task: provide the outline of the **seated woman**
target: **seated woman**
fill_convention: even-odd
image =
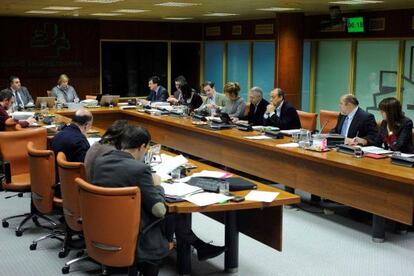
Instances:
[[[357,137],[355,139],[355,143],[365,145],[372,145],[395,151],[399,151],[405,153],[414,153],[414,148],[412,140],[412,134],[413,124],[412,120],[403,115],[401,103],[395,98],[391,97],[382,100],[379,105],[379,107],[383,120],[381,123],[377,136],[371,141]]]
[[[69,80],[68,76],[64,74],[61,74],[58,80],[58,85],[53,88],[51,92],[52,96],[56,98],[58,103],[76,102],[80,102],[77,94],[73,86],[68,85]]]
[[[180,87],[182,95],[182,99],[181,104],[185,105],[189,107],[189,111],[191,112],[198,108],[202,105],[203,101],[200,95],[193,90],[186,82],[185,84],[184,84]]]
[[[245,106],[246,106],[244,100],[240,97],[239,92],[240,94],[240,87],[239,83],[235,82],[229,82],[225,84],[224,89],[224,93],[228,100],[227,100],[225,105],[224,107],[220,109],[221,113],[226,113],[232,118],[241,118],[244,116]]]
[[[93,164],[95,163],[95,159],[111,151],[116,149],[115,145],[118,141],[122,135],[123,131],[128,124],[128,120],[117,120],[108,128],[101,138],[101,140],[92,145],[86,154],[84,162],[87,179],[90,181],[93,179],[94,168]]]

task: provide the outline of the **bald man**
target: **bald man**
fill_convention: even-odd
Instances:
[[[52,141],[51,146],[56,156],[57,156],[58,152],[63,152],[66,156],[67,160],[71,162],[84,162],[85,156],[90,146],[88,141],[86,137],[87,132],[91,129],[93,121],[93,117],[90,111],[83,109],[79,109],[75,114],[70,125],[64,127],[60,132],[58,132],[55,136]]]

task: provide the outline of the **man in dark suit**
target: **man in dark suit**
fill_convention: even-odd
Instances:
[[[263,121],[264,119],[263,117],[266,111],[269,104],[268,100],[263,99],[263,92],[261,88],[259,87],[254,87],[250,89],[250,104],[247,116],[246,118],[250,124],[254,126],[259,125],[263,125]]]
[[[119,187],[134,186],[138,185],[141,191],[141,229],[144,229],[166,215],[164,190],[160,185],[160,177],[156,175],[152,175],[150,166],[141,161],[147,151],[150,141],[150,135],[146,129],[135,126],[126,126],[122,134],[120,141],[116,144],[117,149],[97,158],[94,165],[94,173],[92,181],[93,184],[108,187]],[[148,263],[157,264],[169,253],[167,239],[161,230],[163,224],[158,223],[151,227],[145,235],[141,234],[137,252],[137,263],[145,263],[141,271],[145,275],[157,275],[157,266]],[[193,245],[197,250],[199,260],[203,260],[214,257],[224,252],[225,248],[211,245],[206,243],[199,239],[185,223],[186,217],[181,214],[172,214],[165,219],[165,224],[167,235],[171,235],[175,232],[177,239],[186,243]]]
[[[282,130],[296,129],[300,129],[301,125],[299,117],[296,109],[285,100],[285,93],[281,88],[276,88],[270,92],[270,103],[267,107],[266,111],[264,115],[264,125],[269,126],[274,126],[279,128]]]
[[[51,143],[51,147],[57,157],[58,152],[63,152],[69,162],[84,162],[85,156],[90,147],[90,145],[86,137],[87,132],[92,128],[93,118],[91,112],[85,109],[78,109],[72,119],[71,124],[65,127],[55,135]]]
[[[357,137],[372,141],[374,140],[378,132],[375,117],[371,114],[365,111],[358,106],[359,102],[355,96],[348,94],[341,96],[340,101],[340,110],[341,114],[338,118],[335,128],[331,130],[331,133],[335,133],[340,134],[346,137],[345,144],[353,144],[353,138]]]
[[[161,79],[157,76],[152,76],[154,77],[149,78],[148,87],[149,87],[151,91],[149,95],[147,96],[146,100],[150,102],[164,102],[168,99],[168,94],[167,90],[163,86],[159,85]]]
[[[33,105],[33,99],[29,92],[27,88],[21,85],[20,79],[16,76],[11,76],[9,79],[9,88],[6,89],[10,91],[13,93],[13,94],[15,98],[15,102],[13,106],[13,110],[17,110],[17,107],[22,107],[22,108],[27,105]]]

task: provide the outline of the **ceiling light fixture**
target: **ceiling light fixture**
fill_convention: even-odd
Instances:
[[[93,16],[120,16],[123,14],[117,13],[94,13],[89,15]]]
[[[116,13],[138,13],[149,12],[150,10],[133,9],[132,9],[120,9],[118,10],[113,11]]]
[[[260,8],[256,10],[261,11],[271,11],[275,12],[280,11],[289,11],[300,10],[299,8],[283,7],[271,7],[269,8]]]
[[[69,11],[81,9],[81,7],[77,7],[61,6],[51,6],[43,8],[45,10],[52,10],[65,11]]]
[[[333,1],[328,3],[333,4],[351,5],[355,5],[370,4],[377,4],[382,3],[385,1],[373,0],[346,0],[342,1]]]
[[[239,15],[240,14],[230,13],[207,13],[209,14],[204,14],[204,16],[216,17],[220,17],[233,16]]]
[[[31,11],[27,11],[24,13],[33,14],[55,14],[60,12],[60,11],[44,10],[29,10]]]
[[[184,7],[197,6],[202,4],[200,3],[192,3],[176,2],[166,2],[162,3],[154,4],[155,6],[172,7]]]

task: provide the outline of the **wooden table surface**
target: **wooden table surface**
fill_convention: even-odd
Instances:
[[[414,204],[414,169],[391,165],[389,158],[379,160],[367,158],[358,159],[332,150],[325,153],[314,152],[296,148],[281,148],[276,145],[291,142],[289,137],[278,140],[248,140],[245,136],[259,135],[259,132],[244,132],[234,129],[215,131],[201,128],[192,124],[191,119],[168,116],[156,116],[138,112],[134,110],[121,110],[117,108],[100,108],[91,110],[94,115],[94,125],[105,130],[115,119],[127,119],[131,122],[145,127],[150,131],[153,141],[174,149],[250,174],[306,191],[377,215],[407,224],[412,224]],[[56,113],[66,116],[73,114],[71,110],[63,110]]]

